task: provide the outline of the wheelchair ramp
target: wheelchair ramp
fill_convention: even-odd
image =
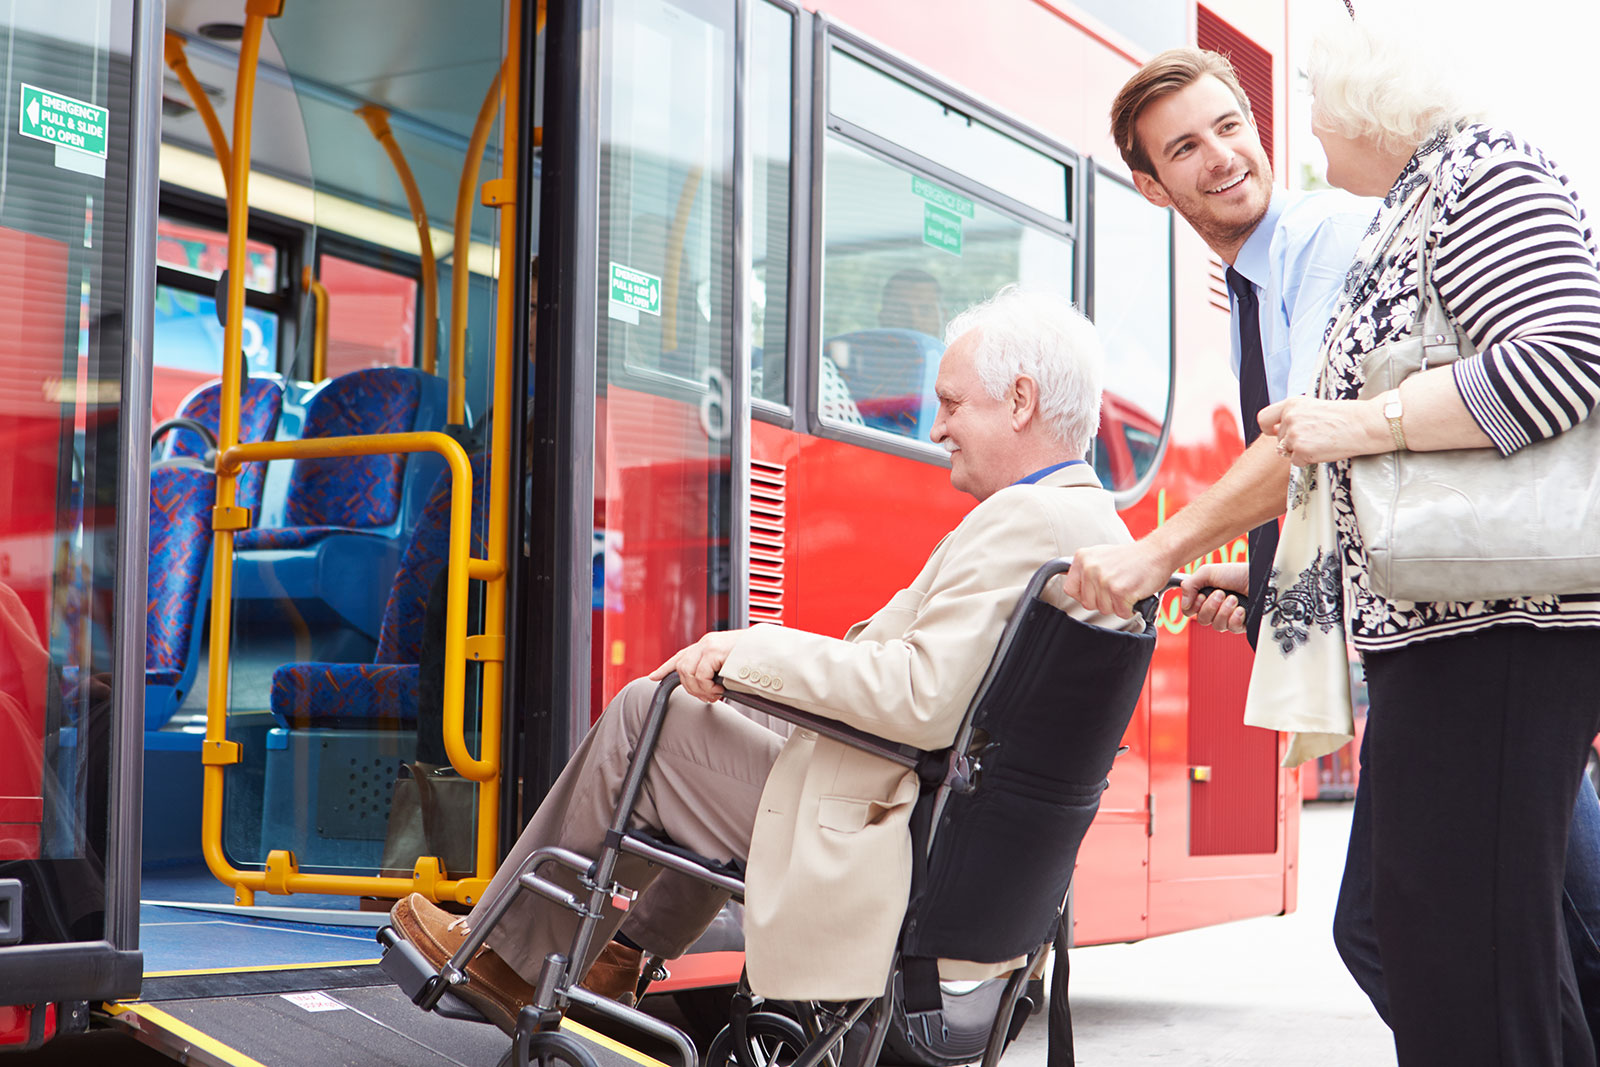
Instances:
[[[330,973],[319,988],[310,988],[309,973],[273,972],[288,978],[295,991],[252,992],[142,1000],[105,1006],[113,1024],[178,1062],[216,1067],[404,1067],[495,1067],[510,1048],[510,1039],[492,1026],[449,1019],[419,1010],[373,966]],[[584,1042],[602,1067],[668,1067],[657,1060],[570,1020],[563,1029]],[[257,972],[255,977],[229,976],[258,986],[270,981]],[[164,995],[159,987],[146,994]]]

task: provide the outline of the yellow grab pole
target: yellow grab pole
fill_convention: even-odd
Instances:
[[[438,315],[437,276],[431,233],[425,204],[411,171],[389,125],[387,112],[383,108],[368,104],[355,110],[364,119],[372,133],[388,154],[404,190],[418,235],[420,248],[424,307],[422,369],[429,374],[436,373]]]
[[[226,882],[223,872],[232,870],[223,853],[222,836],[224,775],[226,766],[240,761],[240,745],[226,739],[231,630],[233,545],[235,532],[248,526],[249,514],[236,506],[236,472],[225,469],[220,457],[238,444],[239,433],[244,293],[248,223],[248,183],[256,70],[265,18],[281,15],[283,0],[246,0],[246,19],[239,53],[228,198],[228,279],[218,435],[217,499],[213,512],[213,570],[207,691],[207,714],[203,758],[202,848],[209,868]]]
[[[662,352],[676,351],[678,347],[678,329],[677,314],[682,253],[690,217],[703,175],[703,167],[697,165],[690,170],[681,189],[666,249],[667,259],[663,269],[661,330],[662,334]]]
[[[464,698],[468,577],[503,585],[504,563],[470,557],[471,506],[473,488],[470,461],[458,441],[438,431],[394,434],[238,443],[218,451],[218,475],[231,485],[243,463],[432,451],[444,457],[451,473],[451,500],[447,574],[444,698],[446,707],[461,708]],[[265,871],[248,871],[233,867],[222,853],[221,836],[222,767],[239,761],[239,745],[222,740],[219,729],[214,737],[212,727],[220,721],[217,704],[208,704],[208,733],[202,756],[206,774],[205,851],[208,867],[219,880],[234,887],[236,903],[250,903],[257,891],[400,895],[416,890],[435,899],[449,898],[471,904],[486,883],[487,875],[450,881],[439,877],[436,862],[424,857],[411,878],[303,874],[297,870],[291,852],[269,853]],[[231,572],[233,535],[228,534],[225,548],[219,531],[217,552]],[[213,601],[213,613],[226,609],[227,601]],[[479,795],[489,794],[499,801],[496,788],[481,788]]]
[[[303,267],[301,282],[303,291],[308,291],[313,298],[314,316],[312,351],[312,381],[321,383],[326,377],[326,358],[327,354],[329,294],[324,285],[313,276],[311,267]]]
[[[528,266],[516,261],[516,181],[522,118],[519,103],[523,3],[509,3],[506,55],[503,68],[504,130],[500,179],[485,185],[484,201],[500,209],[493,404],[498,415],[491,424],[486,557],[503,575],[485,584],[484,641],[491,653],[482,657],[481,758],[473,761],[465,745],[465,709],[461,702],[445,702],[443,737],[452,763],[462,775],[487,783],[498,780],[501,760],[505,618],[507,597],[504,577],[508,556],[509,482],[509,450],[522,434],[512,435],[511,401],[514,364],[524,354],[512,351],[514,316],[524,312],[513,307],[517,274]],[[485,878],[494,870],[497,855],[500,791],[486,784],[478,789],[478,832],[475,844],[476,873]]]
[[[170,30],[165,33],[165,60],[184,86],[195,109],[201,117],[211,141],[214,153],[222,170],[226,189],[232,187],[230,153],[226,136],[209,98],[188,64],[183,38]]]
[[[469,306],[470,273],[468,267],[471,218],[481,161],[499,102],[503,80],[503,68],[496,72],[478,113],[467,150],[456,203],[453,232],[450,367],[447,417],[450,424],[462,424],[465,420],[465,339]]]

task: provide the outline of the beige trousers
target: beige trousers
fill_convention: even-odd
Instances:
[[[726,703],[705,704],[678,689],[673,692],[654,756],[635,807],[632,825],[664,832],[674,843],[720,861],[746,859],[763,786],[786,738],[755,722]],[[657,683],[638,678],[620,692],[581,743],[468,918],[469,926],[482,920],[496,895],[517,877],[532,851],[553,844],[593,858],[599,854]],[[616,869],[615,880],[641,894],[627,913],[608,906],[579,973],[583,974],[626,917],[628,936],[650,953],[670,959],[682,954],[710,924],[727,898],[727,893],[690,877],[653,867],[637,856],[622,856]],[[532,984],[547,953],[569,953],[578,915],[530,891],[522,889],[487,941],[492,950]],[[576,876],[562,867],[547,864],[542,876],[578,892]]]

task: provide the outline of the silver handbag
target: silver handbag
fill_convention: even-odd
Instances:
[[[1391,601],[1454,602],[1600,591],[1600,417],[1590,417],[1553,438],[1531,444],[1506,458],[1493,448],[1434,451],[1401,451],[1354,458],[1350,466],[1352,500],[1367,559],[1369,585],[1373,592]],[[1431,187],[1424,197],[1418,243],[1419,315],[1422,328],[1376,349],[1364,357],[1362,400],[1395,389],[1411,374],[1475,355],[1474,345],[1447,315],[1431,278],[1425,238],[1433,217],[1435,193]]]

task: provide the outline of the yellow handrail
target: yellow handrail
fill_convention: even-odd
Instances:
[[[217,115],[207,95],[188,64],[183,38],[171,30],[165,33],[165,60],[184,86],[205,126],[212,144],[214,153],[223,172],[225,189],[231,187],[231,166],[228,142]]]
[[[391,160],[405,193],[419,239],[424,307],[423,326],[422,369],[429,374],[436,373],[438,317],[437,272],[430,228],[425,204],[411,171],[389,125],[387,112],[383,108],[369,104],[356,109],[356,113],[362,117]]]
[[[465,422],[465,339],[469,306],[470,273],[467,268],[468,251],[471,239],[471,214],[474,206],[473,193],[477,186],[480,167],[494,117],[497,113],[503,80],[503,68],[496,71],[478,113],[466,153],[455,209],[453,237],[450,366],[447,418],[452,425]]]
[[[324,285],[313,275],[310,266],[305,266],[302,271],[301,284],[303,291],[307,291],[312,295],[314,308],[311,381],[320,382],[326,378],[326,358],[327,354],[329,294]]]
[[[467,580],[472,577],[494,583],[503,580],[504,564],[470,557],[472,482],[470,461],[458,441],[437,431],[239,443],[220,450],[217,462],[219,484],[232,485],[243,463],[434,451],[446,460],[451,472],[451,500],[446,587],[447,591],[443,695],[446,708],[460,708],[465,698]],[[488,872],[479,865],[477,878],[449,881],[437,877],[437,864],[421,863],[412,878],[300,874],[290,853],[272,852],[265,871],[248,871],[232,867],[222,849],[223,768],[240,760],[239,744],[226,741],[226,677],[230,652],[227,631],[218,634],[214,627],[211,669],[222,677],[221,685],[213,680],[207,710],[207,734],[202,756],[205,774],[202,843],[208,867],[219,880],[234,887],[238,902],[249,903],[256,891],[400,895],[413,891],[448,895],[469,904],[486,883]],[[218,524],[215,545],[217,560],[213,581],[232,571],[234,529]],[[213,598],[213,613],[227,613],[232,606],[228,599]],[[485,783],[495,775],[472,774],[458,765],[463,774]],[[498,790],[488,785],[478,791],[498,801]]]
[[[515,261],[516,207],[514,194],[520,131],[519,94],[522,4],[509,4],[506,56],[503,67],[505,140],[501,147],[501,178],[485,185],[484,200],[501,210],[493,400],[496,416],[491,425],[488,513],[486,519],[487,559],[499,567],[503,576],[485,583],[484,642],[490,651],[482,657],[481,761],[471,761],[465,746],[465,712],[461,702],[445,703],[443,736],[452,764],[469,778],[468,767],[482,766],[498,775],[501,761],[505,621],[507,594],[504,573],[507,566],[510,483],[510,450],[513,446],[511,410],[512,378],[515,364],[524,354],[512,351],[515,273],[528,265]],[[499,802],[496,789],[478,789],[478,831],[476,843],[476,868],[480,874],[494,869],[498,842]]]
[[[682,254],[690,217],[703,175],[703,166],[696,165],[687,173],[678,201],[666,249],[667,260],[664,266],[662,288],[661,351],[665,353],[678,350],[678,303]]]

